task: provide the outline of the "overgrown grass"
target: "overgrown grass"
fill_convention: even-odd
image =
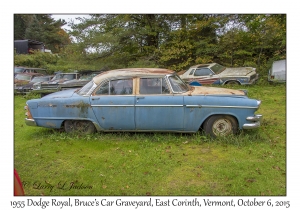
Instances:
[[[261,108],[257,113],[264,114],[263,124],[259,129],[243,131],[236,136],[214,139],[202,135],[201,132],[194,134],[153,133],[100,133],[84,136],[80,134],[72,135],[56,130],[26,126],[24,122],[24,106],[27,99],[21,96],[15,96],[14,109],[14,165],[24,183],[26,195],[111,195],[201,195],[221,195],[225,196],[236,195],[258,196],[263,195],[286,195],[286,85],[272,85],[264,84],[245,87],[249,92],[249,97],[262,100]]]

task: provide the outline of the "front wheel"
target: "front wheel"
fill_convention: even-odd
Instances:
[[[92,122],[83,120],[66,120],[64,124],[65,131],[68,133],[74,133],[76,132],[85,134],[89,134],[94,133],[96,129],[95,128],[94,124]]]
[[[215,115],[210,117],[205,121],[205,122],[203,126],[205,133],[213,137],[222,136],[227,136],[232,134],[236,134],[238,130],[238,125],[236,119],[230,116],[224,115]]]

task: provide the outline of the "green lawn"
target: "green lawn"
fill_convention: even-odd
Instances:
[[[220,195],[224,196],[235,195],[257,196],[286,195],[286,85],[267,85],[261,86],[255,85],[245,87],[249,92],[249,97],[262,100],[262,104],[257,113],[264,115],[262,126],[256,130],[243,131],[239,135],[226,138],[211,139],[198,133],[194,134],[144,133],[98,133],[86,136],[68,134],[56,130],[26,126],[24,122],[24,106],[27,99],[21,96],[14,96],[14,166],[17,170],[23,182],[26,195],[64,195],[68,196],[75,195],[183,195]]]

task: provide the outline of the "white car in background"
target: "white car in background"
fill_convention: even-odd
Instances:
[[[282,83],[286,82],[286,61],[285,59],[283,60],[274,61],[270,70],[269,69],[268,80],[270,82],[277,82]]]

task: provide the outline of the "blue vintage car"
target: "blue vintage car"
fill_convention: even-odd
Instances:
[[[260,107],[261,101],[247,98],[246,91],[212,87],[198,86],[190,86],[183,82],[180,78],[174,71],[166,69],[144,68],[135,68],[133,69],[122,69],[107,71],[96,76],[88,83],[80,89],[73,89],[56,92],[39,99],[35,99],[27,101],[25,123],[30,126],[36,126],[59,129],[64,128],[66,132],[71,132],[92,133],[96,131],[123,131],[146,132],[174,132],[193,133],[203,129],[205,133],[214,137],[221,135],[224,136],[237,133],[241,129],[251,129],[258,128],[262,119],[262,115],[255,114],[256,110]]]

